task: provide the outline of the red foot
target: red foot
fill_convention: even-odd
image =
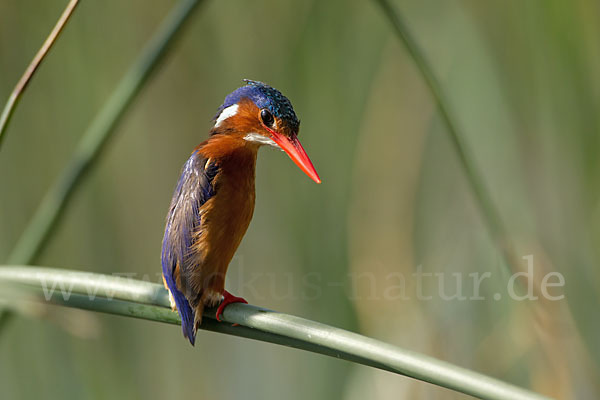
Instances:
[[[221,318],[220,318],[226,306],[232,303],[243,303],[248,304],[248,302],[244,299],[240,297],[237,297],[225,290],[223,293],[224,298],[220,304],[216,312],[216,317],[217,321],[221,322]]]

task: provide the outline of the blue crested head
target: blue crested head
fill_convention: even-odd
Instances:
[[[299,127],[300,122],[297,117],[290,101],[278,90],[262,82],[246,79],[243,80],[248,84],[235,90],[226,97],[215,118],[225,109],[237,103],[243,98],[247,98],[253,101],[259,109],[267,109],[274,116],[284,121],[292,131],[297,132]]]

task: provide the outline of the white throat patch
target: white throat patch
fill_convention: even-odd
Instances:
[[[223,110],[220,114],[215,124],[215,127],[219,127],[225,120],[237,114],[239,106],[238,104],[234,104],[234,105],[228,107]]]
[[[271,138],[252,132],[253,133],[249,133],[244,136],[244,140],[251,142],[255,142],[260,144],[263,145],[269,145],[276,148],[280,148]]]

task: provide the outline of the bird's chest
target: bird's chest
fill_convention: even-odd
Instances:
[[[239,173],[236,175],[225,175],[218,177],[215,196],[210,200],[206,211],[203,215],[204,220],[202,224],[211,230],[221,230],[230,235],[234,235],[238,232],[244,233],[249,224],[252,217],[255,203],[254,172],[253,170],[243,174]],[[236,237],[230,237],[231,240]]]
[[[253,215],[255,200],[255,158],[251,156],[225,160],[219,162],[220,170],[215,178],[214,185],[215,194],[201,208],[201,229],[197,243],[204,262],[214,265],[221,265],[223,269],[228,265],[243,237],[248,227]]]

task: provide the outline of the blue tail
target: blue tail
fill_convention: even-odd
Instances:
[[[192,345],[196,344],[195,343],[195,336],[194,317],[194,313],[190,306],[188,301],[184,295],[177,289],[175,283],[170,278],[164,277],[175,301],[180,318],[181,318],[183,335],[189,340]]]
[[[183,335],[189,340],[193,346],[195,343],[194,312],[190,306],[188,301],[184,295],[178,289],[173,279],[173,276],[169,274],[163,274],[168,287],[175,301],[176,306],[181,319]]]

